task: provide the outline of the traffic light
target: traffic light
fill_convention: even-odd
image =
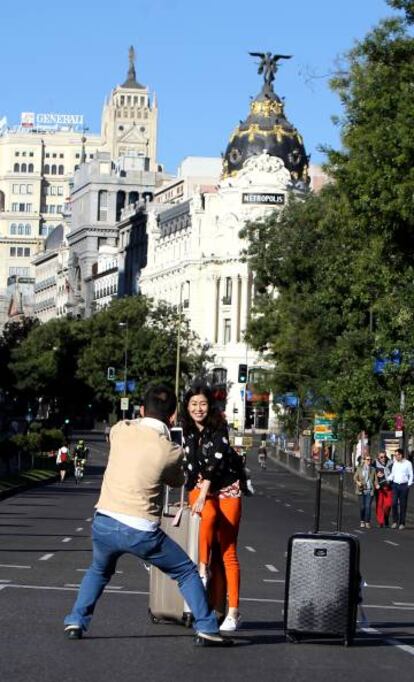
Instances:
[[[107,370],[107,379],[111,381],[115,380],[115,368],[113,367],[108,367]]]
[[[238,383],[247,383],[247,376],[248,368],[247,364],[239,364],[238,371]]]

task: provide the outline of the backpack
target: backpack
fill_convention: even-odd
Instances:
[[[68,460],[68,454],[66,453],[61,453],[60,456],[60,462],[67,462]]]

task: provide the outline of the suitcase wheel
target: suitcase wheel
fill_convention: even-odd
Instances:
[[[149,609],[149,615],[150,621],[154,624],[159,624],[161,621],[157,617],[153,615],[151,611]]]
[[[190,628],[192,626],[193,618],[191,613],[188,613],[183,616],[183,623],[186,628]]]
[[[290,643],[298,644],[300,640],[299,640],[298,636],[294,635],[291,633],[286,633],[286,640],[289,644]]]

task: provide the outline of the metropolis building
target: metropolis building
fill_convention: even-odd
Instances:
[[[284,207],[292,193],[302,197],[309,187],[308,159],[301,136],[285,116],[284,105],[272,88],[277,61],[270,62],[271,55],[262,55],[265,77],[260,94],[251,102],[249,115],[231,135],[223,160],[222,176],[214,191],[196,191],[188,199],[160,210],[159,206],[149,206],[147,224],[148,247],[147,264],[140,276],[141,292],[158,300],[165,300],[181,309],[195,332],[215,356],[214,383],[227,389],[226,417],[237,426],[264,428],[271,426],[272,414],[269,394],[255,394],[254,385],[264,368],[259,356],[245,344],[244,336],[255,294],[255,276],[240,256],[246,245],[239,234],[246,221],[258,220]],[[238,384],[238,370],[240,363],[248,366],[247,385]]]

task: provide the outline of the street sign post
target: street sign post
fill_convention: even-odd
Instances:
[[[122,397],[120,401],[120,407],[121,411],[128,411],[129,407],[129,398],[127,397]]]

